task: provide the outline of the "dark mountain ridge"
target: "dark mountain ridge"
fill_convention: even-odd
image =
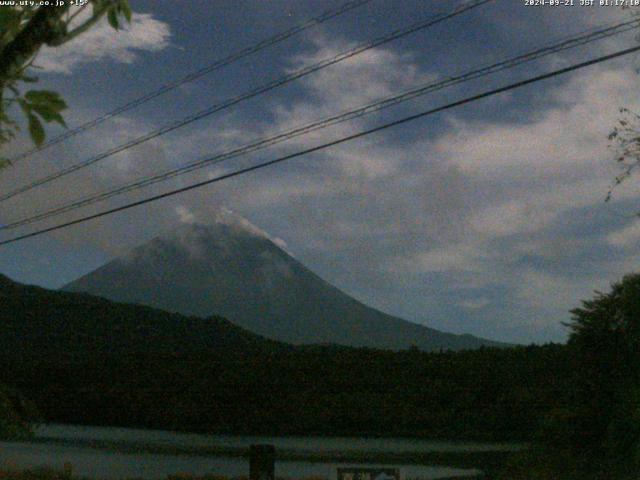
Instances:
[[[86,294],[62,292],[18,284],[0,275],[0,383],[17,390],[36,405],[44,420],[49,422],[256,435],[345,435],[406,436],[430,438],[527,439],[536,425],[540,405],[549,408],[558,404],[571,365],[565,360],[564,346],[473,349],[459,352],[428,353],[412,349],[396,351],[338,346],[291,346],[264,339],[215,316],[205,319],[174,314],[143,306],[116,303]]]
[[[0,324],[2,331],[0,338],[0,347],[5,354],[14,353],[18,355],[48,352],[64,354],[107,353],[111,354],[156,353],[241,352],[246,353],[289,348],[284,345],[261,337],[234,325],[221,317],[213,316],[206,318],[189,317],[144,306],[119,303],[83,293],[62,292],[20,284],[0,274]]]

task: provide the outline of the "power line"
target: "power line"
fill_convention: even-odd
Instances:
[[[440,112],[477,101],[488,97],[561,75],[626,55],[640,51],[640,46],[636,46],[567,67],[491,90],[454,102],[393,121],[374,128],[358,132],[327,143],[242,169],[144,199],[67,222],[9,239],[0,242],[0,246],[16,242],[22,240],[112,214],[165,198],[254,171],[315,152],[400,125]]]
[[[603,28],[590,30],[556,43],[483,67],[434,83],[430,83],[349,111],[280,133],[186,165],[134,181],[122,186],[96,194],[92,194],[63,205],[0,226],[0,230],[6,230],[29,224],[96,203],[125,193],[152,185],[186,173],[254,152],[311,132],[370,114],[399,104],[423,95],[498,72],[569,49],[607,38],[637,28],[639,21],[635,19]]]
[[[233,63],[243,58],[294,36],[310,28],[371,2],[373,0],[352,0],[335,9],[326,11],[320,15],[310,19],[301,24],[262,40],[256,44],[245,48],[218,60],[209,65],[192,72],[181,78],[168,83],[115,109],[63,133],[47,141],[39,147],[35,147],[12,158],[8,161],[14,163],[46,149],[65,140],[95,127],[106,121],[175,89],[182,85],[186,84]]]
[[[0,196],[1,202],[79,170],[85,168],[113,155],[129,149],[237,104],[243,101],[257,96],[315,72],[357,55],[363,52],[418,31],[429,27],[483,5],[494,0],[476,0],[463,3],[448,13],[434,16],[420,21],[402,29],[398,29],[388,34],[341,53],[335,56],[306,67],[254,89],[209,107],[188,117],[174,122],[144,135],[112,148],[95,156],[25,185]]]

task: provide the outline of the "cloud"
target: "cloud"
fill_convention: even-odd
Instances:
[[[557,214],[553,211],[540,211],[532,201],[515,200],[507,200],[503,203],[497,205],[493,205],[480,210],[471,217],[470,221],[470,225],[475,231],[484,235],[493,236],[506,236],[514,233],[535,231],[550,221]]]
[[[639,101],[631,93],[637,81],[636,74],[630,69],[604,70],[600,69],[574,77],[563,87],[552,91],[551,98],[563,98],[561,103],[518,123],[470,122],[453,117],[449,119],[451,129],[434,144],[434,152],[447,162],[459,168],[463,175],[484,186],[485,195],[483,201],[479,202],[470,220],[471,227],[480,234],[495,237],[538,231],[548,227],[562,214],[573,209],[602,204],[609,184],[615,173],[611,152],[607,147],[607,135],[615,123],[620,105],[637,106]],[[634,197],[638,192],[620,192],[625,198]]]
[[[473,298],[466,300],[461,301],[457,304],[467,310],[478,310],[482,309],[486,307],[490,304],[490,300],[486,298],[481,297],[479,298]]]
[[[568,310],[599,287],[623,273],[633,259],[624,248],[611,248],[595,261],[589,257],[597,248],[630,247],[640,234],[634,227],[596,223],[615,166],[605,141],[620,106],[640,106],[635,98],[636,72],[615,64],[567,77],[553,87],[541,84],[533,98],[516,92],[499,103],[474,105],[474,110],[459,110],[395,132],[387,131],[279,165],[129,211],[126,218],[115,216],[56,234],[58,239],[95,244],[112,254],[152,237],[180,222],[228,221],[235,215],[223,205],[247,218],[235,222],[286,249],[284,238],[300,260],[322,276],[374,306],[433,325],[492,336],[509,328],[514,337],[538,331],[557,331]],[[33,194],[33,203],[41,205],[101,189],[257,138],[286,130],[436,78],[415,54],[380,47],[298,81],[295,95],[265,97],[261,105],[269,115],[269,121],[243,110],[171,136],[162,137],[105,162],[99,170],[73,176],[73,189],[55,185]],[[298,138],[242,161],[244,165],[306,148],[358,131],[394,115],[366,117]],[[119,138],[142,134],[152,127],[143,120],[125,115],[71,153],[79,156],[110,147]],[[303,67],[350,47],[349,41],[319,36],[288,60],[288,70]],[[158,193],[214,174],[211,168],[180,177],[149,190]],[[620,201],[639,198],[633,188],[618,192],[607,208],[617,208]],[[7,211],[16,216],[33,206],[15,201]],[[127,198],[133,200],[149,194],[146,190]],[[473,290],[460,301],[460,289]],[[122,199],[109,201],[109,207],[124,203]],[[220,172],[237,162],[215,167]],[[26,176],[29,167],[15,166]]]
[[[425,252],[419,252],[410,257],[404,256],[397,257],[391,262],[389,267],[392,271],[411,272],[436,272],[440,273],[451,272],[478,272],[484,270],[484,266],[483,257],[485,257],[483,246],[476,243],[456,243],[448,247],[447,245],[434,248]]]
[[[314,160],[312,166],[261,174],[259,179],[238,179],[229,202],[263,220],[265,225],[279,224],[268,210],[286,210],[288,239],[292,245],[305,245],[302,253],[332,265],[332,280],[347,285],[373,278],[390,290],[400,282],[439,282],[443,289],[436,294],[411,285],[423,295],[407,316],[415,318],[442,300],[443,291],[464,286],[503,294],[500,308],[482,296],[456,304],[473,314],[490,308],[496,318],[508,312],[513,330],[559,332],[559,322],[567,319],[568,310],[619,274],[620,259],[599,261],[600,275],[591,270],[561,274],[551,265],[558,261],[571,266],[607,233],[586,240],[575,232],[562,231],[562,216],[581,211],[600,211],[613,170],[606,139],[620,106],[637,104],[632,90],[637,81],[635,71],[614,65],[566,78],[562,84],[535,97],[516,121],[494,115],[475,122],[455,113],[448,116],[445,132],[434,139],[423,126],[412,127],[417,139],[396,144],[385,134],[333,149]],[[274,130],[311,120],[342,104],[371,101],[372,96],[394,90],[393,81],[404,86],[429,76],[406,56],[388,53],[370,56],[360,72],[371,86],[362,90],[348,76],[360,68],[348,68],[304,83],[308,97],[275,110]],[[382,75],[370,74],[377,58],[395,66],[408,61],[410,74],[388,82]],[[306,147],[328,140],[338,132],[329,130],[296,140],[293,144]],[[573,215],[576,228],[589,228],[591,212],[582,217]],[[366,119],[340,128],[346,134],[367,125]],[[366,297],[368,301],[387,306],[395,304],[372,293]],[[522,100],[516,94],[500,110]],[[338,258],[346,262],[343,274],[337,264]],[[317,44],[318,49],[333,51],[325,44]],[[626,198],[636,198],[638,193],[628,192]],[[513,315],[520,310],[530,313]]]
[[[566,83],[539,96],[517,120],[468,120],[455,112],[447,118],[448,129],[439,138],[421,144],[433,165],[450,166],[462,188],[447,195],[452,208],[442,207],[447,213],[429,227],[449,230],[446,236],[431,235],[427,244],[414,244],[388,262],[387,269],[395,274],[412,276],[423,275],[452,289],[465,284],[502,296],[498,316],[508,314],[513,328],[557,331],[558,322],[567,319],[569,310],[591,296],[594,289],[606,289],[609,283],[627,272],[637,259],[623,251],[614,255],[607,251],[607,245],[629,249],[640,242],[640,227],[634,224],[618,230],[619,218],[612,214],[623,202],[640,198],[636,187],[620,191],[612,204],[603,204],[607,188],[615,173],[613,154],[607,148],[607,135],[615,123],[620,105],[637,109],[638,101],[633,94],[638,75],[630,68],[615,66],[609,69],[596,69],[567,79]],[[477,313],[472,304],[458,306]],[[453,208],[455,196],[464,207]],[[415,170],[417,182],[424,178]],[[451,228],[451,224],[463,226],[458,229]]]
[[[183,205],[176,206],[175,211],[180,223],[187,224],[201,223],[202,224],[223,224],[248,233],[252,235],[267,239],[283,250],[288,252],[288,246],[285,240],[271,235],[263,229],[252,223],[248,219],[224,206],[216,206],[212,205],[202,208],[187,207]]]
[[[226,207],[221,207],[216,213],[214,219],[215,223],[221,223],[247,232],[256,236],[268,239],[281,248],[285,250],[287,249],[287,244],[283,239],[271,236],[268,232],[250,222],[249,220],[238,214]]]
[[[273,111],[275,120],[266,133],[272,134],[290,129],[360,107],[408,89],[435,80],[437,76],[425,71],[411,54],[403,54],[388,48],[374,48],[318,71],[299,80],[305,91],[304,101],[277,103]],[[396,166],[394,149],[386,147],[374,138],[365,138],[339,148],[339,154],[333,155],[334,148],[325,153],[330,167],[335,168],[337,173],[351,177],[372,177],[389,175]],[[354,44],[338,38],[329,38],[319,33],[312,38],[310,49],[304,54],[295,55],[290,62],[289,73],[335,57],[353,48]],[[300,136],[287,143],[288,147],[307,148],[359,131],[376,119],[376,115],[372,115]],[[361,154],[363,150],[368,151],[366,155]]]
[[[194,214],[186,207],[182,205],[180,205],[175,208],[180,223],[189,224],[194,223],[196,219]]]
[[[539,311],[536,323],[545,325],[550,320],[542,313],[550,311],[555,318],[561,315],[566,317],[570,309],[578,306],[581,300],[592,298],[594,290],[606,291],[610,282],[605,275],[590,274],[578,278],[570,276],[555,274],[533,269],[527,269],[517,275],[518,280],[516,284],[515,295],[520,301],[521,308],[529,308]]]
[[[91,192],[102,191],[143,176],[173,167],[175,162],[185,163],[208,153],[222,151],[250,138],[255,138],[283,130],[346,107],[349,102],[359,105],[388,94],[399,87],[404,88],[431,77],[412,62],[410,56],[386,49],[376,49],[303,79],[301,83],[307,94],[301,101],[273,105],[275,121],[263,125],[247,122],[245,117],[237,113],[216,120],[214,129],[210,124],[200,124],[199,128],[181,131],[179,136],[161,137],[100,162],[99,168],[79,172],[67,178],[76,186],[72,189],[59,187],[64,183],[53,182],[33,193],[32,202],[17,205],[11,216],[16,219],[33,210],[32,205],[50,205],[53,197],[57,206]],[[395,200],[382,208],[376,205],[360,219],[356,218],[365,210],[371,209],[366,199],[377,190],[404,188],[400,185],[414,175],[409,172],[396,172],[396,166],[419,151],[400,152],[379,138],[358,141],[323,153],[320,164],[290,162],[304,167],[262,174],[259,188],[227,188],[225,184],[181,196],[180,210],[147,207],[162,218],[157,225],[162,226],[191,215],[206,219],[202,212],[223,205],[235,205],[246,211],[259,210],[289,204],[292,211],[314,218],[320,212],[309,203],[317,200],[341,203],[356,201],[356,209],[341,209],[342,219],[336,217],[329,222],[317,219],[327,226],[326,234],[350,236],[355,222],[363,228],[397,228],[399,233],[408,227],[404,221],[397,222],[396,214],[400,208],[407,210],[420,209],[420,204],[402,206]],[[119,144],[125,139],[145,134],[153,127],[143,119],[122,115],[69,150],[69,161],[81,159]],[[350,43],[333,39],[331,45],[325,40],[314,39],[309,55],[297,55],[291,61],[291,68],[298,68],[349,48]],[[298,139],[267,155],[275,156],[288,149],[306,147],[347,132],[361,128],[366,120],[362,119],[316,135]],[[110,235],[101,235],[102,230],[116,231],[128,229],[106,219],[99,225],[89,226],[86,235],[109,250]],[[185,185],[205,174],[212,175],[212,168],[179,177],[172,182],[141,191],[134,198],[166,190],[168,186]],[[442,184],[434,170],[429,174],[433,179],[430,197]],[[425,185],[414,182],[412,188],[420,199],[426,194],[419,191]],[[18,168],[14,172],[21,178],[32,176],[27,169]],[[244,185],[245,179],[233,179],[227,184]],[[51,162],[44,168],[57,170],[58,166]],[[284,240],[273,238],[280,246],[286,247]],[[219,172],[225,171],[229,164],[221,164]],[[123,199],[114,200],[108,204],[121,204]],[[91,209],[105,208],[106,203],[102,203]],[[339,241],[334,235],[328,242]],[[444,171],[443,176],[450,176],[452,172]],[[354,242],[353,237],[342,242]],[[38,177],[48,172],[40,171]],[[246,182],[253,184],[253,177]]]
[[[611,70],[601,70],[585,73],[571,80],[565,85],[552,90],[551,99],[561,99],[562,103],[521,124],[503,123],[469,122],[455,118],[450,119],[451,124],[450,133],[442,136],[435,146],[436,150],[460,167],[466,174],[492,179],[497,175],[501,179],[508,177],[513,180],[547,178],[557,175],[580,171],[592,167],[608,156],[606,138],[615,122],[620,104],[637,105],[638,101],[631,93],[637,81],[636,74],[631,69]]]
[[[334,112],[338,109],[349,109],[364,103],[385,97],[412,86],[434,79],[434,75],[426,74],[417,63],[413,55],[400,53],[393,49],[380,47],[368,50],[330,66],[304,78],[303,82],[307,90],[307,98],[325,111]],[[334,58],[353,48],[355,44],[336,37],[330,38],[322,34],[317,34],[312,38],[311,47],[306,53],[293,56],[288,73]]]
[[[35,63],[45,71],[54,73],[71,74],[74,68],[81,65],[99,61],[110,60],[122,63],[133,63],[141,51],[158,52],[168,47],[171,35],[169,25],[154,18],[151,14],[143,13],[134,13],[130,26],[127,22],[117,31],[110,27],[104,18],[98,24],[69,42],[59,47],[43,47]],[[88,17],[89,11],[78,16],[80,22]]]
[[[640,222],[635,219],[633,223],[621,229],[610,233],[606,238],[609,244],[616,247],[625,248],[638,247],[640,244]]]

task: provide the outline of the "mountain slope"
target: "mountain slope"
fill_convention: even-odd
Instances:
[[[187,315],[205,317],[214,314],[220,315],[249,330],[273,339],[296,344],[328,343],[394,349],[403,349],[414,345],[424,350],[477,348],[481,345],[499,345],[493,342],[466,335],[447,334],[394,317],[364,305],[317,276],[277,246],[263,233],[243,220],[227,221],[207,225],[185,224],[167,236],[158,237],[64,287],[68,291],[85,292],[122,302],[143,304]]]
[[[219,317],[201,318],[187,317],[179,314],[165,312],[145,306],[121,304],[86,294],[55,291],[33,286],[22,285],[0,274],[0,350],[5,354],[25,355],[51,353],[66,354],[103,353],[126,354],[142,353],[183,354],[207,352],[214,353],[241,351],[246,353],[283,349],[287,347],[244,330]]]

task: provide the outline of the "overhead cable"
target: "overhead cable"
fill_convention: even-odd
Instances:
[[[478,94],[435,108],[412,115],[369,129],[365,130],[310,148],[212,178],[160,194],[66,222],[1,241],[0,246],[30,238],[126,210],[192,190],[274,165],[356,139],[394,127],[447,110],[474,102],[489,97],[581,69],[640,51],[640,46],[635,46],[560,69]]]
[[[185,118],[176,121],[92,157],[34,181],[4,194],[0,195],[0,202],[5,201],[18,195],[92,165],[100,161],[153,139],[233,106],[243,101],[257,96],[357,55],[363,52],[439,23],[495,0],[476,0],[471,2],[464,2],[449,13],[437,15],[415,23],[408,27],[396,30],[384,36],[358,46],[309,66],[304,67],[278,79],[200,111]]]
[[[194,71],[179,79],[170,82],[115,109],[86,122],[59,135],[50,139],[41,145],[24,152],[8,160],[10,163],[14,163],[95,127],[110,119],[150,101],[185,84],[196,80],[208,74],[220,69],[248,56],[287,39],[310,28],[371,2],[373,0],[354,0],[347,2],[336,9],[326,11],[320,15],[282,32],[278,33],[259,42],[215,61],[211,64]]]
[[[218,164],[228,160],[252,153],[285,141],[331,126],[368,115],[430,93],[492,74],[563,51],[617,35],[637,28],[640,21],[636,19],[576,35],[560,42],[503,60],[499,62],[417,87],[396,95],[390,96],[372,103],[265,138],[232,149],[164,172],[139,179],[122,186],[99,193],[86,196],[56,207],[1,225],[0,230],[12,229],[46,219],[120,195],[133,191],[203,168]]]

